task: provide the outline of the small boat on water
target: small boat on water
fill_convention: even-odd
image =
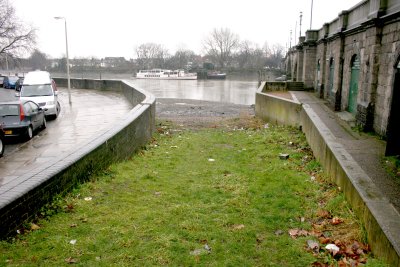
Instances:
[[[212,72],[208,72],[207,75],[207,79],[225,79],[226,77],[226,73],[216,72],[218,71],[214,71]]]
[[[157,79],[176,80],[197,80],[197,73],[188,73],[183,70],[178,70],[156,69],[152,69],[150,70],[141,70],[136,74],[136,78],[139,79]]]

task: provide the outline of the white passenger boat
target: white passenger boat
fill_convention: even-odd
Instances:
[[[157,69],[153,69],[149,70],[139,70],[139,71],[136,76],[137,79],[162,79],[181,80],[196,80],[197,78],[197,73],[188,73],[183,70],[177,70]]]

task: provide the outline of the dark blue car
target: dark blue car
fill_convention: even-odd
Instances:
[[[15,89],[16,87],[16,82],[18,81],[19,77],[15,76],[7,76],[5,77],[4,78],[3,82],[3,86],[4,88]]]
[[[0,123],[3,129],[5,137],[21,137],[28,140],[33,137],[33,133],[37,130],[46,128],[46,121],[45,117],[44,110],[38,106],[35,102],[27,100],[29,101],[22,101],[4,102],[0,103]]]

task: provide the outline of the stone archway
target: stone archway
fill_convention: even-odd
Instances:
[[[387,142],[385,154],[387,156],[400,155],[400,123],[399,125],[400,117],[400,57],[399,57],[395,66],[394,75],[394,81],[392,91],[392,100],[389,118],[388,121],[388,125],[386,133],[387,138]]]

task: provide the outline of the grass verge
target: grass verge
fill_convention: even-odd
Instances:
[[[64,210],[51,216],[37,220],[11,242],[0,242],[0,265],[19,266],[59,266],[67,264],[82,266],[146,266],[151,265],[190,266],[195,265],[226,266],[334,266],[353,259],[345,253],[332,254],[324,248],[324,244],[334,243],[344,249],[358,241],[360,251],[356,256],[369,266],[385,266],[367,254],[368,249],[362,243],[364,237],[360,226],[340,193],[334,186],[324,181],[324,176],[319,165],[313,158],[303,135],[297,129],[282,127],[262,127],[257,121],[234,120],[222,127],[191,130],[163,122],[153,141],[144,150],[127,161],[114,165],[58,202],[53,208]],[[287,160],[280,159],[280,153],[290,154]],[[310,240],[318,243],[318,249],[310,246]],[[42,214],[53,214],[48,211]]]

